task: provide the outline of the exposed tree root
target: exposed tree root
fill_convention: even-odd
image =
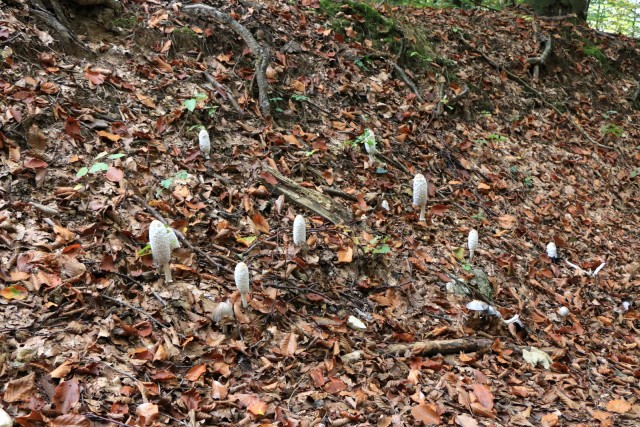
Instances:
[[[241,117],[244,116],[244,113],[239,105],[233,97],[230,90],[224,85],[220,83],[210,74],[205,72],[204,75],[206,80],[210,83],[216,88],[217,92],[221,94],[233,107],[238,113]]]
[[[255,74],[255,79],[258,85],[260,109],[264,119],[268,121],[271,117],[271,113],[268,94],[269,88],[266,76],[266,70],[270,61],[270,53],[268,48],[260,46],[249,30],[230,16],[210,6],[199,4],[182,6],[183,11],[193,16],[200,17],[203,15],[209,16],[218,22],[228,26],[242,38],[256,57]]]
[[[48,11],[40,0],[29,0],[30,14],[40,21],[56,33],[59,37],[65,49],[72,46],[75,46],[89,53],[90,51],[81,40],[79,40],[75,33],[69,29],[69,24],[57,0],[50,0],[51,6],[55,13],[55,16]]]
[[[397,354],[409,352],[413,355],[426,355],[424,356],[439,354],[450,354],[462,352],[470,352],[490,348],[493,340],[487,339],[475,339],[468,338],[464,339],[442,340],[417,342],[406,344],[392,344],[380,350],[387,354]]]
[[[552,44],[551,37],[545,36],[542,40],[543,46],[544,44],[544,49],[541,55],[537,57],[527,59],[526,62],[534,67],[533,72],[533,80],[537,81],[539,77],[539,73],[540,65],[544,65],[548,59],[552,51]]]
[[[550,102],[546,100],[541,93],[529,85],[521,78],[503,67],[485,53],[480,49],[474,46],[464,38],[463,34],[459,34],[459,38],[463,44],[472,50],[480,54],[488,63],[499,71],[503,71],[510,78],[520,84],[532,93],[544,104],[555,111],[559,116],[563,116],[563,112]],[[570,123],[592,144],[598,147],[609,150],[613,150],[615,148],[600,143],[595,140],[585,131],[569,113],[567,113]]]

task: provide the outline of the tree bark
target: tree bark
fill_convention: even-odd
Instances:
[[[527,0],[527,3],[532,6],[537,14],[544,16],[559,16],[574,13],[581,21],[586,21],[590,0]]]

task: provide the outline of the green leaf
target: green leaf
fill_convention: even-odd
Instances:
[[[185,170],[181,170],[175,174],[175,179],[184,180],[188,179],[189,175],[187,171]]]
[[[84,176],[89,172],[89,168],[85,167],[83,167],[77,172],[76,177],[79,178],[80,178]]]
[[[144,256],[150,253],[151,253],[151,246],[152,245],[148,244],[147,245],[138,251],[137,254],[139,256]]]
[[[161,186],[165,188],[165,189],[169,189],[173,182],[173,178],[168,178],[161,181]]]
[[[117,154],[112,154],[108,156],[108,159],[116,159],[121,158],[126,156],[126,154],[122,153],[115,153]]]
[[[95,163],[90,167],[88,172],[91,173],[96,173],[102,171],[106,171],[109,169],[109,165],[105,163]]]
[[[250,236],[249,236],[241,238],[237,238],[236,241],[246,246],[246,247],[250,247],[252,243],[256,240],[256,236],[252,235]]]
[[[464,248],[460,247],[461,248],[454,248],[452,252],[455,258],[459,260],[463,260],[464,258]]]
[[[197,104],[197,100],[195,98],[191,98],[184,101],[183,104],[190,112],[193,112],[195,109]]]
[[[391,250],[390,246],[386,244],[383,244],[383,245],[373,250],[373,253],[376,254],[386,254],[390,252]]]

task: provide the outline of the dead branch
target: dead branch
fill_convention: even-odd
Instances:
[[[183,11],[189,14],[197,17],[206,15],[218,22],[228,26],[241,37],[256,57],[255,73],[255,77],[258,87],[260,108],[264,119],[270,119],[271,115],[268,93],[269,87],[266,76],[266,70],[270,62],[270,52],[268,48],[260,46],[249,30],[230,16],[210,6],[199,4],[194,4],[181,7]]]
[[[279,182],[276,184],[271,184],[265,180],[265,183],[271,187],[277,194],[282,194],[292,202],[301,206],[321,216],[334,224],[351,222],[352,218],[351,212],[335,201],[316,191],[311,190],[301,186],[281,174],[276,170],[267,165],[263,165],[263,170],[271,174]]]
[[[342,198],[346,200],[357,202],[357,197],[351,194],[346,193],[340,190],[328,187],[323,187],[321,188],[323,192],[323,193]]]
[[[221,264],[215,260],[205,252],[193,246],[189,240],[184,236],[180,230],[174,229],[177,237],[186,247],[205,259],[212,265],[216,267],[218,271],[222,270],[230,274],[235,274],[232,269]],[[169,226],[169,224],[165,218],[147,203],[145,199],[131,192],[131,197],[140,204],[157,219],[167,226]]]
[[[244,113],[239,105],[233,97],[230,90],[224,85],[218,82],[210,73],[204,72],[204,76],[207,81],[213,85],[219,94],[229,102],[242,118],[244,115]]]
[[[413,82],[408,76],[405,71],[394,62],[390,60],[388,61],[400,76],[401,78],[413,92],[416,96],[420,102],[425,102],[419,91],[417,87]]]
[[[520,84],[532,93],[544,104],[555,111],[559,116],[563,116],[563,113],[554,105],[550,102],[546,100],[540,92],[536,90],[528,84],[521,78],[503,67],[485,53],[480,49],[474,46],[464,38],[463,34],[459,34],[459,38],[465,46],[481,55],[488,63],[499,71],[504,71],[507,76]],[[571,124],[592,144],[598,147],[609,150],[613,150],[615,148],[600,143],[594,140],[577,122],[570,114],[568,117]]]
[[[483,349],[490,348],[493,340],[487,339],[479,339],[470,338],[466,339],[440,340],[418,342],[406,344],[393,344],[380,350],[387,354],[401,354],[409,352],[413,355],[426,355],[424,356],[439,354],[452,354],[462,352],[471,352]]]

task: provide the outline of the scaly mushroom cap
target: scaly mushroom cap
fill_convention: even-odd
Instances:
[[[475,251],[478,245],[478,234],[477,230],[473,229],[469,231],[468,240],[468,247],[470,251]]]
[[[428,195],[427,190],[427,182],[425,178],[422,174],[418,174],[414,177],[413,184],[413,204],[421,207],[426,204]]]
[[[171,234],[162,222],[155,220],[150,224],[149,231],[149,238],[153,259],[156,266],[160,267],[168,263],[169,263],[171,254]]]
[[[235,280],[236,286],[240,293],[243,306],[245,309],[248,305],[246,297],[250,290],[250,282],[249,271],[247,266],[243,261],[237,264],[235,271]]]
[[[306,225],[305,218],[301,215],[296,215],[293,225],[293,241],[295,245],[300,246],[306,242]]]
[[[172,251],[177,248],[181,247],[180,241],[177,236],[174,229],[170,228],[167,228],[168,231],[170,236],[170,247],[171,251]]]
[[[209,133],[206,129],[202,129],[199,133],[199,146],[201,150],[205,155],[205,158],[209,158],[210,152],[211,150]]]
[[[234,316],[232,304],[227,300],[227,301],[219,303],[214,310],[212,316],[213,321],[217,323],[224,319],[231,318]]]
[[[557,258],[557,248],[555,243],[553,242],[551,242],[547,244],[546,249],[547,254],[551,259]]]

